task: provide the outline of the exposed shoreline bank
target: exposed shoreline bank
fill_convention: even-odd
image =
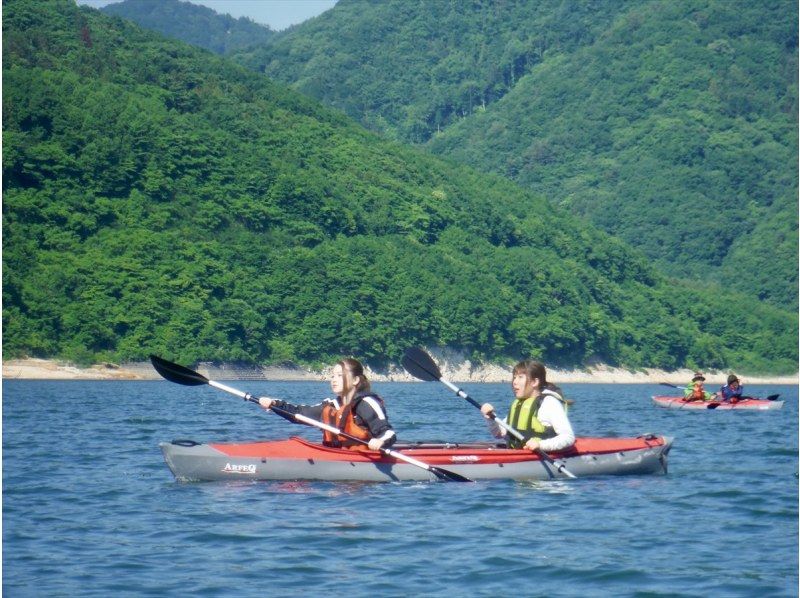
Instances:
[[[161,379],[148,362],[120,365],[104,364],[83,368],[59,361],[39,359],[19,359],[3,361],[2,374],[3,379],[60,380],[156,380]],[[556,383],[623,383],[656,384],[664,382],[683,386],[692,376],[692,370],[667,371],[651,369],[632,371],[600,365],[586,370],[570,370],[548,369],[548,379]],[[328,379],[328,370],[312,371],[299,368],[266,366],[262,368],[243,369],[230,366],[216,366],[201,364],[196,370],[212,379],[242,380],[319,381]],[[440,367],[444,377],[454,382],[508,382],[510,378],[510,368],[493,365],[475,367],[467,360],[441,363]],[[800,378],[797,374],[790,376],[751,376],[737,373],[745,384],[773,384],[796,385]],[[416,381],[402,369],[394,368],[384,372],[368,371],[367,375],[374,381]],[[727,377],[727,372],[706,372],[706,386],[710,388],[724,384]]]

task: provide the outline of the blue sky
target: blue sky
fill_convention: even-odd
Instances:
[[[315,16],[335,6],[336,0],[188,0],[193,3],[208,7],[217,12],[223,14],[227,13],[236,18],[245,16],[260,24],[269,25],[272,30],[281,30]],[[120,0],[77,0],[78,4],[98,8],[114,3]]]

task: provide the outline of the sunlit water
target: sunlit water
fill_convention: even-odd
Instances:
[[[668,475],[590,478],[554,482],[401,483],[391,484],[299,482],[176,483],[163,461],[157,443],[176,438],[223,441],[283,438],[295,434],[318,440],[320,431],[295,425],[209,386],[185,387],[165,382],[3,381],[3,593],[7,596],[286,596],[290,595],[389,596],[792,596],[798,595],[798,393],[795,386],[747,387],[752,394],[781,393],[785,408],[775,412],[685,411],[657,408],[649,397],[667,390],[655,385],[563,385],[576,403],[569,415],[578,436],[635,436],[646,432],[675,436]],[[386,398],[391,421],[403,440],[489,441],[484,421],[476,409],[437,383],[377,383],[376,390]],[[240,389],[299,402],[315,402],[331,393],[325,383],[227,382]],[[510,400],[508,384],[466,384],[465,389],[479,401],[491,401],[504,413]]]

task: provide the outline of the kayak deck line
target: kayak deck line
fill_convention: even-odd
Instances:
[[[199,443],[183,440],[160,444],[166,463],[179,481],[213,481],[245,476],[257,480],[328,480],[383,481],[434,480],[433,474],[376,451],[344,449],[324,446],[298,437],[283,440],[236,443]],[[509,448],[495,443],[423,443],[395,443],[393,450],[435,466],[440,466],[471,479],[549,479],[566,477],[539,456],[529,451]],[[672,438],[650,435],[633,438],[598,438],[582,437],[568,450],[551,453],[552,457],[562,462],[578,476],[666,473],[668,455],[672,442]]]

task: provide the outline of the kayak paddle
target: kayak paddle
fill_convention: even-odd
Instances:
[[[421,347],[412,347],[406,351],[401,361],[404,368],[413,376],[424,381],[439,381],[455,392],[457,396],[461,397],[480,410],[482,406],[465,392],[452,383],[443,378],[439,368],[430,356]],[[558,471],[571,478],[577,478],[565,467],[564,463],[557,462],[541,449],[534,451],[544,460],[554,466]],[[489,413],[490,418],[496,421],[498,425],[519,440],[524,441],[524,436],[517,430],[496,417],[496,413]]]
[[[259,404],[259,399],[253,395],[207,378],[201,374],[186,367],[168,361],[155,355],[151,355],[150,359],[153,366],[160,375],[169,381],[188,386],[196,386],[205,384],[224,391],[250,402]],[[441,468],[429,465],[398,452],[382,447],[379,451],[386,455],[426,470],[441,480],[463,482],[471,482],[474,481],[461,475]],[[367,445],[367,441],[345,433],[337,428],[305,416],[301,414],[292,414],[277,407],[270,407],[274,411],[279,412],[288,419],[293,419]]]

